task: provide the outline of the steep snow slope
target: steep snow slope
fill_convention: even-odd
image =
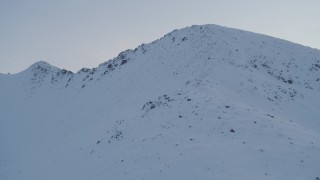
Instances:
[[[12,75],[0,74],[0,179],[178,179],[268,179],[313,180],[320,176],[320,51],[271,37],[213,25],[190,27],[174,31],[151,43],[142,45],[135,49],[122,52],[114,59],[106,62],[93,69],[82,69],[76,73],[54,67],[45,62],[38,62],[23,72]]]

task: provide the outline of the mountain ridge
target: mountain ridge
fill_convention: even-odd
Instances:
[[[301,179],[315,180],[319,175],[320,145],[319,116],[320,95],[319,68],[320,52],[310,48],[266,36],[213,25],[194,26],[174,31],[151,43],[141,45],[135,49],[123,51],[115,58],[91,69],[84,68],[75,73],[54,67],[45,62],[36,63],[22,73],[1,77],[0,102],[0,133],[0,142],[5,148],[0,148],[0,177],[7,179],[188,179]]]
[[[106,64],[107,64],[108,61],[111,61],[118,58],[123,53],[135,51],[142,46],[149,45],[155,43],[177,31],[187,30],[198,27],[206,27],[211,26],[216,28],[225,29],[247,33],[249,33],[257,35],[271,38],[279,40],[286,42],[295,44],[299,46],[304,46],[302,47],[310,48],[314,50],[320,51],[319,49],[303,45],[287,40],[271,36],[244,30],[233,28],[222,26],[217,25],[213,24],[206,24],[204,25],[194,25],[179,29],[176,29],[168,33],[162,37],[158,39],[146,44],[144,43],[138,46],[137,48],[133,49],[129,49],[125,50],[118,54],[119,55],[115,57],[100,64],[96,67],[95,67],[91,69],[95,69]],[[29,68],[30,68],[33,66],[41,65],[42,64],[46,64],[52,66],[51,64],[43,60],[41,60],[32,64]],[[81,71],[81,69],[77,71],[77,72]],[[88,68],[83,68],[86,69],[90,69]],[[53,67],[55,67],[54,65]],[[58,68],[57,66],[56,68]],[[68,71],[70,71],[69,69]],[[19,71],[18,73],[20,73]]]
[[[161,38],[147,44],[143,44],[139,46],[133,50],[129,49],[122,52],[116,57],[103,63],[99,64],[99,66],[91,69],[85,68],[80,69],[77,73],[73,73],[67,70],[55,67],[44,61],[40,61],[35,63],[24,71],[31,70],[37,67],[41,67],[43,66],[42,70],[46,70],[46,68],[55,69],[55,71],[60,70],[62,74],[67,73],[72,76],[77,76],[78,74],[87,73],[87,77],[91,75],[97,71],[103,71],[104,75],[118,67],[125,64],[131,60],[130,57],[126,60],[126,56],[131,55],[129,56],[134,56],[137,51],[144,53],[146,52],[148,47],[165,40],[171,38],[173,43],[174,43],[176,37],[174,37],[176,33],[180,34],[180,35],[186,32],[188,36],[179,37],[179,34],[177,38],[180,38],[181,43],[189,38],[194,35],[198,36],[202,34],[207,35],[211,30],[211,33],[217,32],[216,33],[220,32],[224,33],[224,31],[228,31],[228,34],[232,36],[233,33],[248,34],[256,36],[260,38],[272,38],[273,41],[279,41],[283,43],[288,43],[292,46],[303,47],[308,48],[308,47],[296,44],[292,44],[291,42],[273,37],[236,29],[228,28],[216,25],[195,25],[178,30],[174,30]],[[293,79],[286,79],[279,74],[282,72],[277,72],[278,74],[274,74],[275,77],[280,79],[285,82],[293,83]],[[318,59],[310,68],[314,70],[319,71],[320,63]],[[313,49],[309,49],[311,54],[313,50],[316,54],[320,54],[320,51]],[[196,32],[200,29],[207,29],[207,33],[201,32]],[[235,47],[234,51],[239,51],[239,47]],[[263,66],[268,68],[269,64],[262,64]],[[257,67],[257,65],[252,62],[253,66]],[[180,46],[180,43],[177,43],[176,46]],[[226,48],[231,49],[230,46]],[[234,53],[233,51],[229,54]],[[235,36],[231,38],[236,38]],[[252,61],[256,61],[255,59]]]

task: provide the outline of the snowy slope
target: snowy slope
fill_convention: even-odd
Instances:
[[[62,180],[77,179],[210,179],[244,179],[315,180],[320,174],[320,51],[282,40],[249,32],[212,25],[186,27],[180,30],[176,30],[149,44],[144,44],[135,49],[122,52],[114,59],[101,64],[97,68],[91,69],[84,68],[76,73],[54,67],[43,61],[34,64],[21,73],[10,75],[0,74],[0,179]]]

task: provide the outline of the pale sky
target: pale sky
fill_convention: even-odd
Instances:
[[[75,72],[83,67],[91,68],[118,55],[121,51],[134,48],[143,43],[148,43],[161,37],[170,31],[197,24],[214,24],[251,31],[284,39],[307,46],[320,49],[320,0],[0,0],[0,73],[14,73],[22,71],[35,62],[42,60],[60,68],[64,68]]]

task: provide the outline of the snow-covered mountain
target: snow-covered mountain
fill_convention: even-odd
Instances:
[[[0,179],[7,180],[66,180],[143,179],[147,180],[168,179],[227,179],[314,180],[320,177],[320,51],[276,38],[244,31],[212,25],[202,25],[176,30],[149,44],[144,44],[135,49],[122,52],[114,59],[101,64],[97,68],[89,69],[84,68],[76,73],[55,67],[43,61],[37,62],[21,73],[6,75],[0,73]]]

